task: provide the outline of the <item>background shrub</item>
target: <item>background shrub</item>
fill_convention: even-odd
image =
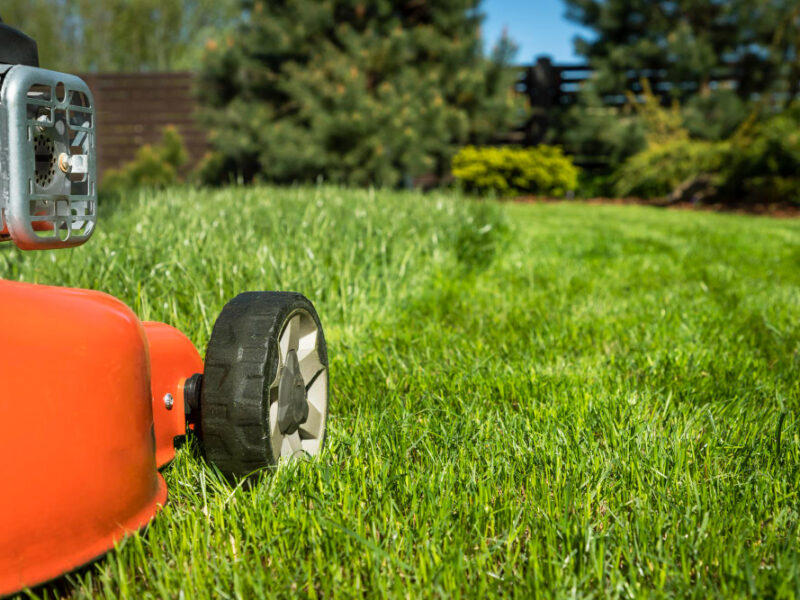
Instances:
[[[639,117],[627,106],[621,108],[606,106],[599,95],[594,91],[593,82],[589,80],[578,95],[578,103],[566,111],[558,123],[559,134],[553,137],[553,141],[563,141],[563,145],[568,153],[592,164],[603,164],[610,170],[616,168],[628,158],[646,147],[644,128]]]
[[[146,145],[139,148],[133,161],[117,169],[108,169],[103,177],[102,188],[103,192],[112,193],[118,193],[126,189],[139,187],[160,188],[175,184],[180,180],[179,169],[188,161],[188,155],[182,137],[175,127],[169,126],[164,129],[162,141],[157,145]]]
[[[665,196],[686,181],[703,173],[718,173],[729,153],[729,145],[722,142],[713,142],[684,139],[660,145],[655,145],[628,159],[615,173],[614,191],[617,196],[626,197],[656,198]]]
[[[704,96],[698,95],[691,97],[685,104],[682,110],[684,123],[690,135],[695,138],[717,141],[730,137],[747,116],[748,110],[746,103],[732,90],[719,90]]]
[[[754,117],[742,126],[727,141],[713,142],[679,137],[665,143],[651,145],[644,151],[629,158],[615,173],[614,191],[617,195],[650,198],[666,196],[687,182],[702,175],[706,184],[713,188],[711,195],[714,201],[733,204],[800,202],[800,105],[760,121]]]
[[[724,191],[727,196],[737,196],[742,200],[771,202],[790,201],[800,201],[800,104],[796,104],[788,110],[744,128],[732,138],[733,151],[731,157],[722,170]]]
[[[504,147],[482,147],[468,146],[460,150],[453,159],[452,168],[453,175],[469,190],[481,193],[495,193],[501,195],[533,194],[560,197],[576,189],[579,170],[573,163],[571,158],[564,155],[560,147],[540,145],[532,148]]]

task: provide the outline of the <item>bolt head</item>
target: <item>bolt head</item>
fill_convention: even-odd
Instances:
[[[61,170],[65,173],[69,173],[71,170],[70,157],[65,153],[61,153],[58,158],[58,165]]]
[[[171,393],[166,393],[163,399],[164,403],[164,404],[167,410],[171,410],[173,408],[174,404],[174,399]]]

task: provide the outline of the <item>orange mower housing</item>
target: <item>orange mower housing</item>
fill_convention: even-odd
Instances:
[[[3,333],[5,350],[0,365],[4,399],[0,404],[0,423],[14,425],[1,428],[0,453],[11,460],[0,461],[0,479],[7,488],[0,496],[0,596],[42,582],[85,564],[109,550],[121,537],[144,526],[166,501],[167,489],[157,468],[174,458],[174,438],[185,434],[183,383],[191,375],[202,371],[202,358],[189,340],[179,331],[161,323],[142,323],[122,302],[100,292],[0,281],[0,329]],[[162,399],[169,393],[174,398],[170,411]],[[66,340],[71,341],[69,353],[59,351]]]

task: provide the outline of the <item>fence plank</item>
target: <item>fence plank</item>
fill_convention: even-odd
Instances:
[[[195,74],[188,72],[171,73],[93,73],[80,76],[87,82],[95,98],[98,160],[98,177],[102,183],[103,174],[110,168],[117,168],[132,160],[140,147],[146,144],[157,144],[162,139],[163,129],[169,125],[175,126],[183,138],[190,159],[183,174],[195,166],[208,149],[207,135],[196,115],[197,105],[193,93]]]

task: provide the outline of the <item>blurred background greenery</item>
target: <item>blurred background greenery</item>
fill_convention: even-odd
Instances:
[[[282,183],[327,181],[359,186],[404,187],[455,184],[481,193],[641,197],[669,202],[800,203],[800,111],[796,104],[800,75],[800,4],[793,0],[563,0],[565,16],[588,32],[574,40],[586,74],[569,94],[540,77],[541,71],[514,64],[515,44],[506,35],[495,41],[482,38],[483,6],[481,0],[295,0],[276,2],[242,0],[6,0],[2,18],[38,39],[42,65],[71,72],[193,71],[196,75],[198,115],[211,149],[194,170],[192,181],[209,184],[255,181]],[[137,163],[110,175],[107,186],[171,184],[181,178],[176,169],[166,168],[151,145],[136,156]],[[549,145],[563,148],[568,174],[574,163],[582,169],[574,184],[551,186],[539,176],[521,175],[519,159],[553,155]],[[453,165],[454,158],[467,146],[491,146],[471,156],[471,174],[483,173],[480,186]]]

